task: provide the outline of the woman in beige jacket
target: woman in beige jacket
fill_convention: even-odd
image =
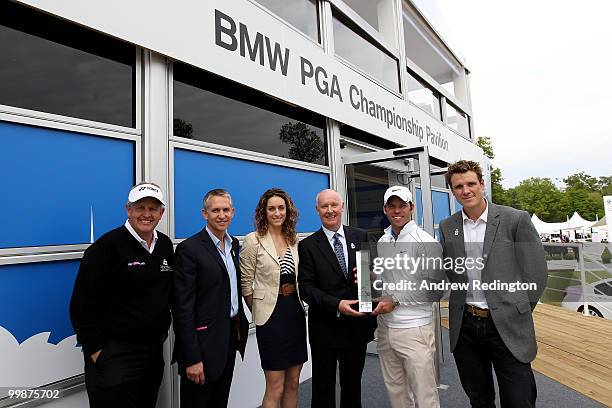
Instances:
[[[256,323],[256,333],[260,357],[266,380],[266,388],[262,404],[263,408],[282,406],[284,408],[297,406],[299,378],[303,363],[307,360],[305,313],[297,289],[298,260],[296,227],[297,217],[297,210],[292,200],[286,192],[280,189],[274,188],[266,191],[259,200],[255,214],[256,231],[247,235],[240,253],[240,262],[242,282],[242,293]]]

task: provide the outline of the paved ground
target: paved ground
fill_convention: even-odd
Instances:
[[[542,408],[599,408],[605,406],[547,377],[536,372],[536,380],[538,387],[538,396],[537,407]],[[458,408],[469,407],[469,402],[461,387],[452,355],[447,351],[448,345],[448,330],[443,329],[445,352],[445,360],[441,365],[441,383],[449,386],[439,391],[442,407]],[[362,384],[362,399],[364,408],[386,408],[390,406],[380,371],[378,357],[374,355],[367,355]],[[310,406],[311,386],[311,379],[300,385],[300,397],[298,407],[305,408]],[[339,385],[337,385],[337,406],[339,406]]]

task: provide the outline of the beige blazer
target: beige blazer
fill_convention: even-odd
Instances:
[[[280,264],[273,240],[269,233],[260,238],[256,232],[251,232],[245,238],[240,253],[240,262],[242,290],[242,296],[253,295],[252,312],[253,320],[256,325],[262,325],[266,323],[275,308],[280,284]],[[298,258],[297,244],[289,247],[295,264],[296,284],[297,286],[297,278],[299,258]]]

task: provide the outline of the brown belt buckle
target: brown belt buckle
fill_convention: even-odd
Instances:
[[[467,304],[469,305],[466,305],[466,311],[472,315],[478,317],[482,318],[486,318],[490,317],[490,311],[487,309],[481,309],[472,305]]]
[[[284,296],[288,296],[294,293],[295,293],[295,286],[294,284],[286,283],[279,287],[279,294]]]

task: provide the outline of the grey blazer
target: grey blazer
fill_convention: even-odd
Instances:
[[[485,291],[485,297],[491,313],[493,321],[503,341],[513,355],[520,361],[526,363],[530,362],[536,357],[537,349],[532,313],[547,283],[547,268],[544,252],[540,238],[527,212],[489,202],[487,222],[483,248],[484,262],[481,281],[489,283],[493,281],[535,283],[538,289],[527,291]],[[444,257],[456,258],[465,258],[465,251],[462,214],[460,210],[440,223],[440,239],[444,249]],[[450,340],[451,351],[455,350],[461,328],[466,296],[466,290],[455,290],[451,292],[449,308]],[[453,270],[447,270],[447,275],[452,282],[468,282],[467,275]]]

